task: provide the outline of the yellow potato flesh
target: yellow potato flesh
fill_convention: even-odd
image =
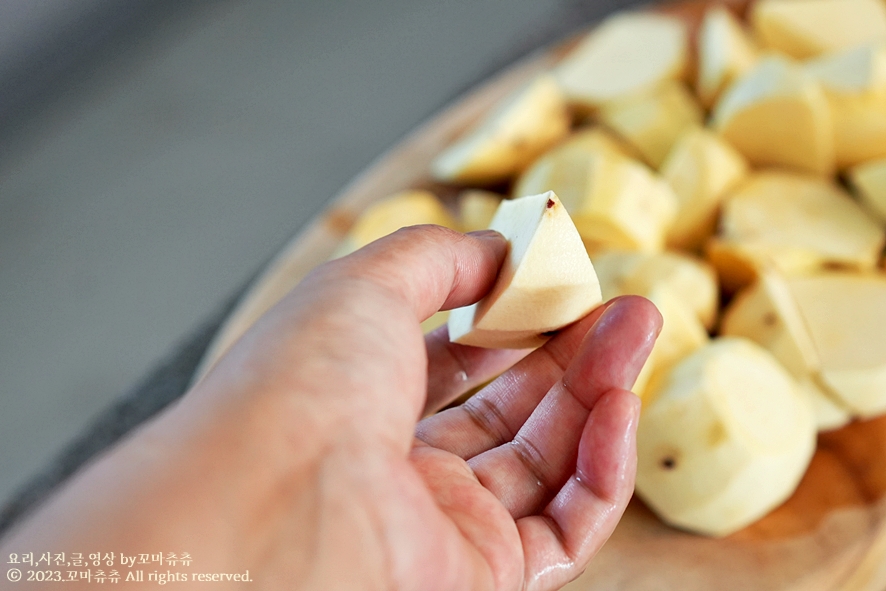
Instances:
[[[876,216],[882,223],[886,223],[886,158],[865,163],[850,170],[848,176],[856,192],[872,214]]]
[[[678,527],[713,536],[727,535],[755,521],[785,500],[796,488],[814,452],[816,431],[809,403],[799,395],[795,381],[765,350],[745,339],[719,338],[700,348],[678,363],[654,388],[640,418],[637,438],[638,462],[636,485],[638,495],[666,522]]]
[[[608,250],[593,256],[592,260],[599,279],[604,300],[623,295],[633,294],[647,297],[656,289],[665,289],[698,318],[705,328],[711,328],[715,321],[719,297],[715,274],[712,268],[703,261],[692,256],[674,252],[644,253],[633,251]]]
[[[615,131],[637,149],[647,163],[654,168],[659,168],[678,137],[687,129],[701,125],[703,118],[702,110],[687,89],[679,82],[669,81],[651,91],[604,104],[599,110],[598,120]]]
[[[663,249],[665,234],[675,215],[676,199],[668,185],[646,166],[609,150],[591,149],[578,142],[563,145],[540,159],[530,167],[516,185],[517,194],[529,194],[550,190],[560,195],[590,253],[605,248],[617,248],[651,252]]]
[[[624,96],[649,90],[668,80],[679,80],[684,77],[688,58],[688,38],[685,24],[680,19],[651,13],[637,12],[616,15],[608,19],[587,36],[559,65],[556,74],[571,104],[591,110],[604,103]]]
[[[732,13],[724,7],[716,5],[706,10],[698,35],[698,70],[696,89],[701,104],[707,108],[712,107],[724,89],[753,66],[758,58],[758,53],[747,33]]]
[[[754,29],[762,43],[766,46],[796,58],[807,58],[877,40],[886,38],[886,8],[880,0],[760,0],[754,4],[751,17]]]
[[[886,297],[886,274],[823,273],[811,276],[790,278],[788,284],[808,329],[820,360],[821,381],[847,406],[860,416],[869,417],[886,412]]]
[[[819,82],[824,90],[830,107],[834,136],[835,159],[838,167],[845,168],[873,159],[886,156],[886,47],[878,44],[864,46],[834,54],[827,55],[806,65],[805,70]]]
[[[563,138],[568,134],[571,122],[561,91],[551,75],[542,75],[531,82],[476,128],[448,148],[433,161],[431,168],[432,175],[439,180],[457,183],[491,184],[508,179],[519,172],[540,154]]]
[[[787,273],[803,272],[834,265],[868,270],[875,266],[884,243],[884,233],[875,221],[836,184],[813,176],[771,171],[756,174],[730,194],[724,203],[718,238],[722,245],[731,245],[733,254],[746,260],[749,266],[758,268],[770,264]]]
[[[832,123],[830,109],[823,90],[815,80],[796,66],[781,58],[767,57],[759,61],[756,66],[739,79],[724,93],[714,110],[712,126],[755,166],[778,165],[824,175],[832,172],[835,164]]]
[[[343,256],[358,249],[403,227],[424,224],[433,224],[455,229],[459,229],[459,224],[445,206],[432,192],[417,190],[411,190],[394,194],[372,205],[358,218],[334,256]]]
[[[502,199],[501,195],[487,191],[477,190],[464,191],[459,197],[458,206],[460,228],[464,232],[470,232],[488,228]]]
[[[668,246],[688,250],[698,250],[715,231],[719,207],[725,194],[748,174],[748,165],[744,157],[717,135],[705,129],[692,129],[684,134],[676,143],[662,167],[662,175],[672,188],[678,201],[678,210],[675,220],[668,233],[667,240]]]

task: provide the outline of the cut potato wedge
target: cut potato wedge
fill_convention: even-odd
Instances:
[[[647,297],[656,290],[663,289],[670,292],[678,302],[693,313],[706,329],[710,329],[715,322],[719,300],[715,271],[705,262],[689,255],[673,252],[646,253],[612,250],[602,252],[592,257],[604,300],[631,294]]]
[[[752,340],[768,350],[799,382],[817,373],[820,365],[814,344],[785,279],[780,273],[771,270],[763,273],[755,283],[738,294],[724,313],[719,334],[726,336],[742,337]]]
[[[623,295],[638,295],[651,299],[663,317],[663,326],[650,355],[634,385],[634,392],[643,398],[649,384],[672,367],[675,363],[708,341],[707,328],[714,324],[718,300],[717,286],[713,270],[704,263],[689,256],[671,252],[645,253],[626,251],[605,251],[592,258],[604,301]]]
[[[789,278],[788,285],[810,334],[820,360],[821,382],[858,416],[871,417],[886,412],[886,296],[886,277],[882,274],[824,273],[811,276]]]
[[[509,239],[510,249],[495,284],[487,295],[476,304],[450,311],[448,325],[450,338],[453,342],[480,347],[521,349],[540,346],[546,341],[550,333],[581,318],[602,302],[599,282],[576,229],[562,204],[553,191],[502,202],[490,226]]]
[[[886,223],[886,158],[881,158],[852,168],[848,173],[849,180],[862,202],[872,214],[876,216],[882,223]]]
[[[481,190],[466,190],[459,195],[458,202],[459,221],[462,232],[471,232],[488,228],[500,203],[504,197],[500,194]]]
[[[852,418],[849,409],[837,399],[821,388],[816,381],[820,371],[820,363],[817,350],[804,320],[785,280],[779,273],[770,270],[762,273],[758,281],[738,294],[724,314],[720,329],[720,335],[748,338],[766,349],[794,376],[800,386],[801,393],[808,398],[813,409],[817,427],[819,431],[830,430],[844,425]]]
[[[876,44],[863,46],[825,56],[806,64],[805,70],[820,82],[829,103],[834,133],[834,145],[837,167],[846,168],[872,159],[886,156],[886,45]]]
[[[771,264],[786,274],[807,272],[835,266],[864,270],[874,269],[884,244],[884,232],[874,220],[836,184],[813,176],[771,171],[753,175],[724,201],[720,223],[720,233],[708,247],[709,258],[726,286],[741,286],[753,279],[756,271]]]
[[[559,65],[556,74],[569,102],[584,109],[591,110],[606,102],[649,90],[668,80],[680,80],[684,78],[688,59],[688,36],[685,24],[678,18],[644,12],[622,13],[610,17],[586,37]]]
[[[515,185],[515,196],[552,190],[560,195],[589,251],[596,252],[602,249],[611,248],[652,252],[661,250],[664,246],[665,234],[673,221],[676,209],[676,198],[668,184],[647,167],[616,152],[579,143],[567,142],[544,156],[531,166]]]
[[[713,127],[754,165],[760,166],[773,165],[784,166],[823,175],[832,173],[835,165],[832,122],[829,104],[819,83],[799,67],[785,59],[767,55],[743,76],[739,78],[726,90],[714,109],[712,120]]]
[[[719,338],[697,350],[681,361],[658,383],[641,415],[637,436],[638,462],[636,492],[664,521],[674,526],[713,536],[724,536],[743,528],[779,505],[792,494],[804,473],[814,452],[816,429],[808,402],[799,394],[796,382],[768,352],[748,340],[736,338]]]
[[[688,250],[699,250],[716,229],[717,216],[722,199],[727,192],[745,178],[748,172],[748,165],[744,157],[718,135],[704,129],[691,129],[681,136],[669,154],[662,167],[661,174],[673,189],[678,201],[678,210],[675,220],[668,233],[667,240],[668,246]]]
[[[519,92],[476,128],[447,149],[434,160],[431,168],[432,175],[438,180],[462,184],[471,183],[483,185],[503,181],[515,175],[539,155],[567,135],[571,124],[571,118],[558,85],[552,76],[546,74],[538,77]]]
[[[886,7],[881,0],[760,0],[753,5],[751,19],[755,32],[765,46],[796,58],[809,58],[822,54],[852,47],[863,43],[886,39]]]
[[[336,251],[333,258],[348,254],[403,227],[422,224],[433,224],[459,230],[459,224],[440,200],[431,192],[419,190],[408,190],[390,196],[374,204],[363,212]]]
[[[678,137],[688,129],[699,126],[703,123],[704,114],[692,95],[681,82],[667,81],[661,85],[649,91],[614,101],[608,102],[601,106],[598,113],[598,120],[610,128],[636,148],[646,162],[654,168],[659,168]]]
[[[736,17],[726,7],[715,5],[706,11],[698,34],[698,73],[696,83],[696,91],[702,105],[710,109],[716,102],[721,93],[737,78],[753,67],[759,56],[755,44]]]

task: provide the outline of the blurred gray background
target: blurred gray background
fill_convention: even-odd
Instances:
[[[629,0],[527,0],[499,1],[455,0],[290,0],[131,0],[0,0],[0,501],[40,469],[105,406],[125,392],[226,300],[351,178],[407,132],[472,85],[516,58]]]

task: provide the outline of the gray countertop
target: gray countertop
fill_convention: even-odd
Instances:
[[[0,229],[0,499],[9,499],[0,516],[1,529],[95,453],[182,393],[210,337],[233,300],[264,262],[351,178],[416,125],[472,85],[518,57],[631,1],[520,0],[496,2],[414,0],[310,2],[188,0],[181,2],[144,2],[140,10],[103,16],[100,2],[83,2],[90,14],[61,19],[66,28],[41,49],[14,55],[0,44]]]

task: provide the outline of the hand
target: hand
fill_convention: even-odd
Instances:
[[[193,566],[169,569],[194,573],[249,573],[260,589],[534,590],[555,589],[579,575],[615,527],[633,491],[638,399],[629,391],[652,346],[662,320],[650,302],[632,296],[605,304],[533,352],[483,350],[449,343],[445,327],[424,338],[418,324],[437,310],[470,304],[489,290],[505,254],[506,242],[494,232],[464,236],[435,226],[402,230],[349,256],[320,267],[252,328],[205,378],[173,406],[82,471],[5,542],[3,552],[49,551],[190,552]],[[505,373],[464,404],[419,420],[506,369]]]

